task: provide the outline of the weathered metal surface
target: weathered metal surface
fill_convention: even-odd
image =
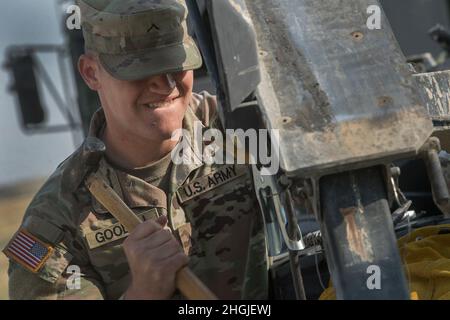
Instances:
[[[364,208],[352,207],[350,208],[343,208],[339,209],[339,210],[343,217],[346,228],[347,239],[350,251],[355,255],[359,257],[363,261],[372,262],[373,258],[373,252],[371,244],[368,240],[367,232],[363,229],[359,229],[356,220],[358,214],[364,215]]]
[[[381,166],[338,174],[324,177],[320,179],[321,210],[321,228],[323,236],[327,261],[338,299],[408,299],[408,289],[397,246],[388,204],[385,193]],[[379,271],[378,275],[380,282],[379,288],[372,287],[371,277],[374,266]]]
[[[320,1],[306,0],[291,1],[287,0],[246,0],[246,6],[257,35],[262,81],[257,92],[268,128],[280,130],[279,146],[282,169],[290,176],[308,176],[347,169],[368,161],[381,162],[415,154],[432,132],[432,125],[417,89],[417,85],[383,13],[380,30],[368,30],[366,23],[368,18],[367,7],[378,2],[371,0],[324,0]]]
[[[450,71],[445,71],[441,72],[427,73],[415,75],[420,87],[421,87],[420,92],[427,108],[428,112],[434,121],[438,121],[450,122]]]
[[[450,71],[443,71],[441,72],[427,73],[415,75],[420,87],[419,91],[421,94],[426,107],[434,123],[434,135],[440,139],[442,149],[450,153]]]
[[[383,29],[370,31],[366,27],[368,6],[378,2],[366,0],[249,0],[231,1],[232,11],[220,0],[210,0],[208,16],[213,23],[212,29],[219,28],[216,24],[234,20],[233,13],[240,11],[243,15],[241,23],[249,22],[254,28],[258,44],[259,63],[262,79],[256,93],[266,128],[281,130],[279,143],[282,169],[289,175],[320,181],[320,191],[314,192],[313,197],[320,200],[312,205],[321,224],[327,261],[338,298],[350,299],[365,298],[389,298],[408,299],[408,291],[396,243],[381,170],[374,168],[334,175],[339,171],[391,161],[395,158],[416,154],[433,130],[432,123],[423,104],[417,85],[384,16],[382,20]],[[273,186],[270,193],[272,201],[264,196],[263,186],[270,186],[263,180],[257,183],[259,200],[265,210],[268,239],[276,250],[281,249],[278,228],[287,223],[270,217],[269,211],[282,213],[275,177],[271,177]],[[242,39],[232,37],[233,33],[223,29],[214,36],[216,57],[223,57],[228,45],[223,39],[233,39],[232,46],[242,47]],[[383,290],[369,290],[367,268],[373,265],[380,266]],[[218,64],[226,76],[218,77],[222,81],[232,79],[233,68]],[[231,80],[218,90],[230,94],[229,84],[235,83]],[[235,48],[236,55],[232,54],[228,57],[239,57],[239,50]],[[249,63],[253,75],[257,70]],[[243,94],[237,101],[247,94],[248,90],[242,90]],[[232,14],[233,19],[225,19]]]

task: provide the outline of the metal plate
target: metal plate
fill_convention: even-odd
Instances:
[[[432,133],[433,128],[419,93],[416,81],[412,76],[384,14],[380,15],[382,30],[369,30],[366,25],[368,17],[367,8],[378,2],[371,0],[348,0],[344,1],[330,0],[315,1],[309,0],[247,0],[246,5],[257,35],[262,79],[258,92],[267,127],[280,130],[279,144],[280,148],[281,167],[288,175],[305,176],[317,175],[352,168],[359,164],[371,165],[415,154],[419,148]]]

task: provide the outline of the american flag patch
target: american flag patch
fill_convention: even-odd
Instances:
[[[37,273],[44,264],[51,254],[53,250],[52,246],[46,244],[41,241],[24,230],[20,230],[14,237],[7,246],[4,250],[4,253],[10,258],[17,262],[24,267],[33,272]]]

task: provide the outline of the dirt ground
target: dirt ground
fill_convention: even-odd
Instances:
[[[43,179],[39,179],[11,187],[4,188],[0,188],[0,251],[4,248],[20,224],[25,210],[34,195],[43,183]],[[4,300],[8,299],[7,273],[8,261],[4,254],[0,253],[0,300]]]

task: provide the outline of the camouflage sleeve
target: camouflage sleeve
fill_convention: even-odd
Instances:
[[[103,295],[100,284],[93,278],[89,278],[84,270],[80,270],[82,275],[78,284],[75,277],[73,281],[70,278],[72,274],[63,273],[54,283],[49,281],[28,271],[14,261],[10,261],[9,272],[9,296],[11,300],[96,300],[103,299]]]
[[[104,299],[104,291],[100,277],[91,266],[85,245],[82,239],[79,224],[83,211],[79,204],[83,202],[83,196],[80,192],[76,195],[61,193],[61,176],[57,170],[36,195],[27,209],[21,226],[3,251],[10,258],[9,272],[9,294],[11,299],[25,299],[29,300],[48,299]],[[31,245],[26,248],[26,241],[31,241]]]
[[[97,274],[91,268],[87,259],[83,259],[82,255],[71,247],[78,240],[67,235],[57,227],[40,217],[32,215],[27,217],[19,230],[5,249],[5,253],[10,257],[9,271],[9,295],[12,300],[40,300],[73,299],[94,300],[103,298],[102,285]],[[38,243],[52,248],[42,265],[34,269],[27,263],[14,254],[14,242],[20,232],[25,232],[35,237]]]

